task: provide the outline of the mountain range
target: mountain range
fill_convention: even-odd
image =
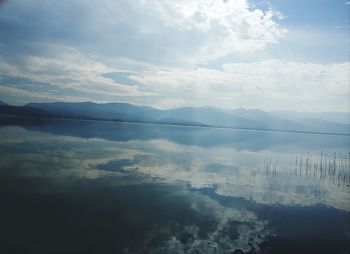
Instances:
[[[235,128],[248,129],[305,132],[331,133],[340,134],[350,134],[350,130],[349,113],[336,112],[322,113],[311,113],[289,112],[283,111],[269,112],[258,110],[243,109],[225,110],[213,107],[187,107],[164,110],[157,109],[150,107],[138,106],[126,103],[107,103],[101,104],[90,102],[63,102],[41,103],[29,103],[23,106],[12,106],[0,101],[0,115],[10,115],[30,117],[79,119],[102,120],[125,122],[134,122],[160,124],[185,125],[194,126],[206,126],[226,128]]]

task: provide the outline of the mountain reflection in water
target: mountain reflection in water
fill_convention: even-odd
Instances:
[[[69,121],[7,118],[1,120],[0,135],[1,159],[0,163],[1,229],[1,253],[232,253],[242,251],[247,253],[348,253],[350,231],[349,136],[341,136],[229,130],[190,127],[108,123],[87,121]]]

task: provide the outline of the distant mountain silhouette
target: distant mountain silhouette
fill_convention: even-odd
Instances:
[[[248,128],[269,129],[269,126],[265,125],[253,120],[244,118],[237,116],[228,114],[222,110],[214,108],[208,107],[197,108],[190,107],[181,108],[161,111],[162,117],[168,118],[189,120],[212,126],[222,127],[237,128]]]
[[[276,117],[273,115],[267,112],[260,110],[249,110],[240,108],[240,109],[233,110],[229,111],[230,115],[238,116],[247,119],[256,121],[263,125],[268,126],[275,129],[280,130],[287,128],[291,130],[309,131],[313,131],[306,126],[297,122],[284,119]]]
[[[327,121],[335,122],[350,125],[350,113],[338,112],[324,112],[308,113],[302,112],[282,111],[274,111],[276,112],[271,112],[271,114],[277,117],[294,121],[295,120],[297,121],[303,119],[317,119]]]
[[[12,115],[21,116],[40,117],[56,117],[55,115],[48,112],[44,110],[37,108],[33,108],[25,106],[12,106],[5,104],[0,104],[0,115]]]
[[[52,103],[30,103],[23,106],[11,106],[0,102],[0,115],[10,115],[34,117],[57,118],[79,119],[102,120],[125,122],[133,122],[178,125],[203,126],[267,130],[314,132],[350,134],[349,124],[330,121],[326,121],[322,119],[312,118],[313,114],[306,114],[304,119],[300,117],[288,118],[277,117],[277,114],[267,112],[260,110],[249,110],[245,109],[225,110],[212,107],[188,107],[166,110],[161,110],[149,107],[138,106],[126,103],[111,103],[99,104],[91,102],[56,102]],[[347,113],[339,113],[345,116]]]

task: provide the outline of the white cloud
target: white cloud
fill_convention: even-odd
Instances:
[[[24,50],[28,44],[34,42],[51,43],[59,41],[69,45],[78,45],[82,48],[116,57],[124,57],[135,60],[153,63],[169,63],[173,64],[196,63],[201,63],[230,54],[250,54],[263,49],[270,44],[276,43],[285,36],[286,30],[279,27],[277,22],[283,16],[280,12],[273,10],[263,10],[249,5],[248,0],[187,0],[171,1],[149,0],[119,0],[59,1],[55,1],[49,4],[44,0],[30,0],[24,1],[14,0],[5,5],[2,19],[14,26],[3,30],[0,35],[13,38],[15,43],[9,43],[8,48],[17,47],[19,51]],[[13,36],[13,28],[27,39],[24,45],[20,44],[22,39]]]
[[[349,82],[349,63],[319,64],[301,62],[306,53],[302,50],[295,52],[289,45],[298,45],[302,48],[330,49],[321,55],[335,55],[334,50],[340,39],[325,39],[330,36],[328,31],[319,37],[307,30],[298,33],[292,30],[287,34],[294,38],[286,40],[289,46],[280,45],[279,49],[287,59],[299,59],[299,61],[284,61],[275,59],[265,51],[260,58],[255,53],[264,49],[269,45],[279,43],[287,32],[279,26],[279,20],[284,18],[283,14],[276,10],[250,5],[248,0],[223,1],[215,0],[193,0],[165,1],[155,0],[115,1],[109,0],[76,2],[72,1],[47,3],[43,0],[33,0],[23,1],[15,0],[5,4],[1,21],[5,21],[13,26],[0,32],[5,37],[7,31],[12,36],[10,42],[0,42],[0,74],[16,78],[24,78],[48,85],[46,93],[32,89],[32,97],[82,100],[103,101],[122,101],[165,108],[208,105],[226,108],[245,107],[250,108],[318,111],[329,110],[348,110]],[[138,82],[136,85],[124,85],[102,75],[109,72],[133,72],[129,78]],[[17,34],[23,34],[25,41],[13,35],[14,27]],[[218,66],[222,69],[213,69],[198,66]],[[7,52],[15,52],[8,57]],[[18,86],[10,91],[19,90]],[[72,29],[66,29],[69,23]]]
[[[1,87],[2,94],[10,94],[13,98],[17,92],[18,97],[26,97],[27,103],[30,98],[42,100],[62,100],[66,101],[70,99],[74,101],[90,100],[100,102],[123,101],[160,108],[171,108],[185,106],[214,106],[224,108],[235,108],[240,107],[270,110],[282,109],[304,111],[331,111],[335,110],[348,111],[349,83],[350,63],[325,64],[305,63],[272,59],[257,62],[224,64],[221,69],[212,69],[201,67],[168,68],[119,58],[101,58],[85,54],[74,48],[65,46],[51,45],[53,51],[59,53],[48,56],[23,56],[20,63],[13,64],[0,60],[1,69],[0,74],[18,78],[25,78],[34,82],[41,82],[41,86],[47,85],[47,89],[24,91],[19,86],[11,88]],[[131,72],[129,79],[135,81],[137,85],[126,86],[104,76],[107,72]]]
[[[168,93],[187,101],[189,105],[208,105],[226,108],[244,107],[251,108],[262,108],[267,110],[280,109],[291,109],[304,111],[337,110],[347,111],[348,107],[350,63],[326,64],[303,63],[277,60],[272,59],[258,62],[225,64],[221,70],[216,70],[203,68],[183,69],[158,69],[146,71],[143,75],[139,75],[134,78],[146,86],[152,91],[157,91],[162,94]]]
[[[46,93],[40,93],[27,91],[20,89],[0,84],[0,94],[5,95],[7,96],[5,98],[1,98],[2,100],[6,99],[6,102],[10,101],[12,105],[13,104],[17,104],[19,105],[23,104],[23,98],[26,98],[26,102],[41,101],[79,101],[79,98],[72,96],[56,96],[52,94]]]
[[[158,14],[161,20],[168,26],[180,31],[191,31],[193,35],[202,34],[205,39],[199,46],[199,51],[197,55],[188,58],[194,62],[201,62],[215,59],[222,56],[233,53],[252,53],[265,48],[269,43],[276,43],[286,34],[286,30],[280,28],[278,24],[274,21],[275,16],[278,20],[284,16],[279,12],[271,10],[265,11],[258,9],[251,9],[247,0],[225,1],[199,0],[164,1],[154,0],[144,1],[144,6],[149,10]]]
[[[90,93],[96,95],[104,95],[120,97],[134,96],[135,97],[152,95],[151,93],[140,91],[136,86],[125,86],[103,76],[103,73],[124,71],[116,67],[110,67],[103,63],[95,60],[89,56],[82,53],[74,48],[60,45],[49,45],[51,52],[60,52],[49,56],[35,56],[31,55],[23,56],[20,63],[12,64],[5,61],[0,61],[0,65],[1,69],[0,74],[12,77],[30,79],[35,85],[35,81],[48,84],[47,91],[52,86],[61,89],[72,89],[77,92]],[[46,97],[48,99],[52,98],[65,100],[66,96],[50,95],[43,92],[39,95],[35,95],[35,90],[32,97]],[[75,96],[75,100],[83,100],[84,96],[79,97]],[[74,96],[68,96],[68,98],[74,98]],[[16,89],[19,93],[22,90]]]

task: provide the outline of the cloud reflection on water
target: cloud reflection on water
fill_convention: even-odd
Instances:
[[[218,253],[238,249],[248,251],[253,248],[258,249],[260,244],[268,237],[274,234],[274,230],[269,226],[269,219],[260,218],[255,210],[241,203],[248,202],[257,205],[314,206],[319,204],[350,212],[349,188],[336,185],[318,178],[310,179],[294,173],[293,164],[296,155],[295,151],[270,149],[244,149],[225,144],[212,146],[188,145],[165,138],[135,139],[121,141],[97,138],[86,138],[78,136],[56,135],[27,130],[17,127],[1,127],[0,132],[1,139],[0,148],[2,156],[0,163],[0,174],[20,178],[31,178],[35,179],[46,178],[64,183],[65,191],[73,189],[77,179],[81,181],[100,181],[107,186],[126,186],[155,184],[182,186],[173,193],[166,194],[168,199],[173,200],[179,199],[186,200],[182,206],[189,211],[201,216],[199,221],[189,221],[185,223],[169,220],[166,225],[157,221],[147,233],[143,247],[154,253],[176,249],[180,253],[201,250],[205,253],[211,253],[215,248]],[[278,158],[278,168],[276,174],[270,175],[264,171],[264,162],[268,158]],[[201,192],[206,189],[211,190],[215,195],[232,198],[237,201],[228,206],[221,203],[211,196]],[[154,246],[151,244],[160,234],[164,234],[164,239]],[[319,150],[309,152],[317,155]],[[203,220],[207,224],[202,226]],[[332,152],[332,147],[327,148]]]
[[[95,177],[132,172],[158,178],[168,182],[184,181],[189,183],[192,188],[214,188],[217,194],[254,200],[256,203],[268,204],[299,205],[303,206],[321,204],[349,211],[350,207],[350,198],[348,186],[342,187],[317,178],[311,179],[295,175],[294,169],[295,153],[280,151],[279,152],[267,150],[260,151],[238,150],[231,146],[209,147],[205,148],[196,146],[181,145],[165,139],[137,140],[124,142],[103,140],[95,138],[89,139],[65,136],[57,136],[35,132],[28,132],[19,128],[6,127],[2,129],[2,155],[1,168],[11,168],[12,164],[16,166],[17,173],[21,175],[44,176],[76,176]],[[278,176],[268,176],[262,171],[266,158],[278,158]]]

